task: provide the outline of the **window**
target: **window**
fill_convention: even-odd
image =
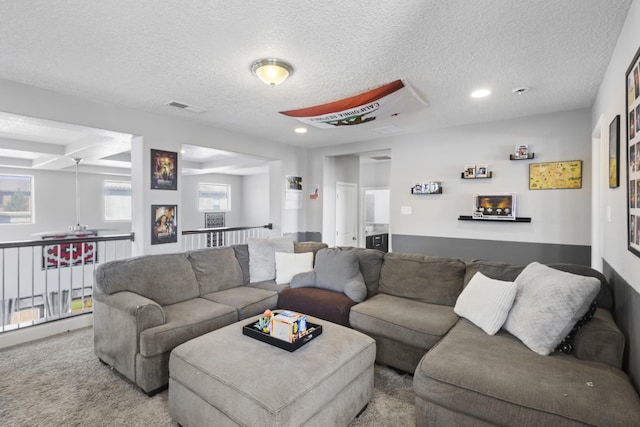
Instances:
[[[9,175],[0,175],[0,224],[29,223],[33,223],[33,176]]]
[[[131,221],[132,217],[132,186],[130,182],[108,181],[104,181],[104,203],[105,211],[104,215],[105,221]]]
[[[230,210],[230,185],[225,184],[198,183],[198,209],[201,211],[226,211]]]

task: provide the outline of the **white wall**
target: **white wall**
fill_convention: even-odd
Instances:
[[[267,173],[258,175],[250,175],[242,177],[242,181],[243,189],[242,193],[243,213],[242,220],[244,226],[255,226],[264,225],[269,222],[269,201],[270,197],[269,190],[269,181]]]
[[[391,173],[391,227],[393,234],[531,242],[590,245],[591,139],[589,110],[579,110],[541,115],[490,123],[445,129],[417,135],[398,136],[388,139],[312,150],[309,155],[311,180],[319,180],[323,173],[321,163],[324,156],[339,155],[392,148]],[[533,218],[531,223],[506,224],[484,223],[457,220],[458,215],[471,215],[473,193],[480,192],[516,192],[518,196],[517,215]],[[532,162],[548,162],[562,160],[583,160],[582,190],[543,190],[533,191],[528,189],[528,165]],[[488,164],[495,178],[480,180],[461,180],[460,174],[466,164]],[[443,195],[410,195],[410,188],[416,181],[441,180],[444,190]],[[531,161],[510,161],[509,157],[516,144],[528,144],[537,157]],[[309,229],[322,229],[322,216],[310,212]],[[401,206],[411,207],[412,215],[400,215]],[[324,215],[331,214],[325,207]],[[325,229],[322,238],[330,231]]]
[[[593,127],[601,123],[600,171],[603,176],[600,182],[600,208],[597,222],[600,226],[603,239],[601,251],[602,256],[636,291],[640,292],[640,258],[627,250],[627,182],[628,176],[626,166],[626,129],[627,123],[625,101],[626,86],[625,77],[626,71],[640,46],[640,1],[632,3],[612,57],[592,109],[591,122]],[[621,117],[620,154],[620,188],[608,189],[608,125],[618,113]],[[607,220],[606,209],[611,211],[611,221]]]
[[[37,239],[36,233],[67,230],[67,226],[76,225],[75,180],[75,171],[55,171],[0,168],[0,174],[28,175],[33,177],[34,187],[33,204],[34,202],[35,224],[0,224],[0,240],[4,242],[9,241]],[[104,205],[103,186],[105,180],[116,181],[131,181],[128,177],[89,174],[80,172],[79,177],[80,207],[80,219],[81,225],[87,225],[91,228],[104,229],[103,234],[118,234],[131,232],[131,221],[108,222],[104,222]]]
[[[360,184],[361,188],[372,187],[389,187],[391,180],[390,174],[391,170],[391,160],[382,160],[384,161],[360,162]]]
[[[149,148],[164,149],[179,151],[181,144],[186,143],[258,156],[281,163],[282,177],[269,176],[274,186],[277,181],[284,192],[284,174],[297,174],[304,177],[305,150],[273,141],[263,140],[198,123],[192,114],[185,112],[184,119],[150,113],[138,110],[85,100],[22,84],[0,80],[0,111],[128,133],[136,136],[132,149],[132,178],[134,194],[134,219],[132,227],[136,234],[134,254],[179,251],[179,244],[150,245],[150,204],[180,202],[182,187],[173,192],[149,191]],[[273,234],[279,235],[305,229],[305,209],[284,211],[282,198],[272,197],[270,201],[270,221],[274,224]],[[178,217],[180,231],[184,228]]]
[[[243,223],[244,199],[244,190],[243,180],[241,176],[221,174],[206,174],[202,175],[181,176],[181,181],[183,186],[181,210],[183,230],[190,230],[204,228],[204,211],[198,211],[198,198],[197,196],[199,183],[226,184],[230,186],[230,210],[225,213],[225,223],[226,227],[245,226],[249,224]]]

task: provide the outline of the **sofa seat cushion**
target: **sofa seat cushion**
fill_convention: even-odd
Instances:
[[[364,333],[391,339],[418,348],[429,349],[446,334],[459,318],[454,312],[452,307],[433,304],[382,294],[378,294],[351,308],[350,317],[350,323],[353,328]]]
[[[203,294],[202,298],[225,305],[237,308],[238,321],[261,313],[268,309],[272,309],[276,308],[278,296],[277,292],[251,287],[242,286],[204,295]]]
[[[636,425],[640,415],[640,401],[629,380],[623,372],[600,363],[579,360],[570,355],[555,353],[550,356],[542,356],[530,350],[516,338],[503,330],[491,337],[465,319],[461,319],[447,335],[423,357],[414,374],[414,390],[418,398],[453,411],[472,417],[483,425],[570,425],[621,426]]]
[[[350,326],[349,321],[350,308],[357,304],[343,293],[319,288],[288,288],[280,293],[278,300],[278,308],[290,310],[310,315],[335,323],[345,326]]]
[[[166,319],[165,324],[143,330],[140,335],[140,353],[147,358],[171,351],[175,347],[189,340],[237,321],[237,313],[234,307],[221,304],[200,298],[193,299],[163,307]]]
[[[245,286],[251,288],[256,288],[271,291],[278,293],[282,292],[285,289],[289,289],[289,284],[278,284],[273,280],[267,280],[251,283]]]

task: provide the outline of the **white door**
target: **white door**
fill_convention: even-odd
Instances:
[[[336,246],[357,246],[357,184],[337,182],[336,185]]]

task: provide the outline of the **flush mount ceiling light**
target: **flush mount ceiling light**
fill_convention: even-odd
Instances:
[[[491,91],[487,89],[480,89],[471,93],[471,97],[476,98],[482,98],[487,96],[491,94]]]
[[[293,67],[284,61],[273,58],[266,58],[255,61],[251,66],[251,70],[260,80],[266,84],[273,86],[277,85],[285,81],[293,72]]]

